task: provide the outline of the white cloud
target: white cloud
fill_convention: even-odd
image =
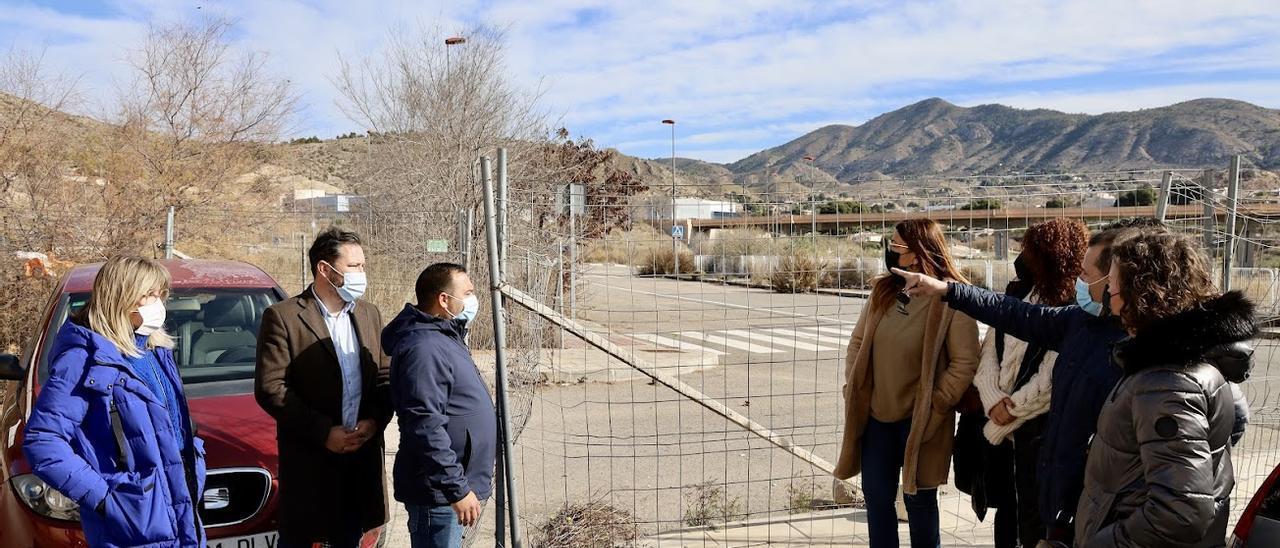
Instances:
[[[337,51],[356,59],[381,47],[390,28],[424,25],[454,30],[480,22],[508,29],[510,73],[527,87],[545,87],[544,105],[575,133],[641,156],[660,156],[669,144],[663,118],[678,119],[677,144],[704,158],[731,159],[727,155],[774,145],[827,123],[855,123],[902,104],[896,98],[942,95],[970,105],[976,99],[1088,112],[1146,107],[1199,96],[1226,96],[1276,105],[1273,83],[1259,75],[1280,69],[1280,39],[1273,37],[1280,15],[1270,0],[1240,0],[1226,4],[1189,0],[1150,2],[1012,0],[865,1],[733,0],[615,2],[607,0],[345,2],[340,0],[228,0],[209,7],[238,19],[241,46],[271,52],[271,67],[297,84],[307,105],[299,124],[303,133],[324,136],[357,128],[342,116],[329,78],[337,71]],[[124,49],[138,42],[148,18],[161,20],[192,16],[190,2],[116,0],[119,17],[95,18],[0,1],[0,32],[23,44],[49,43],[50,59],[83,75],[92,95],[104,96],[127,71],[121,61]],[[1166,74],[1170,85],[1153,84],[1151,74]]]

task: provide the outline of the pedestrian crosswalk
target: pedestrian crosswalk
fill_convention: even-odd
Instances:
[[[654,350],[671,350],[720,356],[732,353],[764,354],[844,352],[853,326],[810,325],[806,326],[770,326],[703,331],[681,331],[665,333],[635,333],[628,335],[634,339],[654,344]],[[980,337],[985,336],[986,326],[979,324]]]
[[[785,327],[769,326],[765,327],[703,331],[684,331],[657,334],[647,333],[630,334],[631,338],[652,343],[658,347],[695,353],[700,352],[718,356],[730,353],[771,354],[804,352],[808,353],[843,352],[849,334],[841,332],[841,328],[812,326],[798,327]]]

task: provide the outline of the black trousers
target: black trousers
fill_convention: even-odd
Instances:
[[[1036,467],[1040,446],[1040,442],[1046,419],[1042,416],[1022,424],[1004,444],[1011,445],[1014,467],[1012,471],[1015,499],[1012,504],[1007,504],[997,508],[994,524],[994,540],[996,548],[1034,548],[1038,542],[1046,536],[1046,526],[1042,522],[1039,511]]]

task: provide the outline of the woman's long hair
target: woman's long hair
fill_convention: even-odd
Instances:
[[[1033,278],[1035,292],[1039,297],[1039,302],[1052,306],[1063,306],[1075,303],[1075,282],[1081,273],[1083,258],[1088,247],[1089,233],[1085,225],[1079,220],[1060,218],[1034,225],[1027,230],[1022,241],[1022,256]]]
[[[940,225],[932,219],[914,219],[901,221],[894,227],[894,231],[901,237],[908,248],[918,258],[918,266],[915,270],[935,278],[968,283],[967,278],[962,274],[950,252]],[[887,309],[894,300],[894,296],[905,287],[905,279],[889,273],[876,280],[873,288],[871,300],[874,312],[880,313]]]
[[[167,295],[170,285],[170,276],[167,270],[156,261],[140,257],[125,257],[109,258],[95,277],[91,295],[79,318],[86,326],[113,343],[125,357],[136,357],[140,355],[135,339],[135,329],[129,316],[138,309],[137,303],[146,295],[159,291]],[[148,348],[160,347],[173,348],[173,338],[159,328],[148,337]]]

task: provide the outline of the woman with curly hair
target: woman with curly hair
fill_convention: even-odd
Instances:
[[[1230,382],[1240,382],[1248,376],[1251,350],[1244,342],[1258,334],[1253,305],[1240,292],[1218,293],[1213,286],[1209,261],[1196,244],[1184,235],[1132,232],[1116,239],[1104,305],[1120,318],[1129,336],[1115,345],[1112,359],[1124,376],[1102,408],[1088,457],[1085,486],[1076,515],[1076,544],[1083,546],[1222,546],[1227,533],[1229,496],[1234,484],[1230,444],[1235,418]]]
[[[1045,526],[1039,515],[1036,465],[1050,402],[1053,366],[1059,354],[1043,345],[1016,338],[993,327],[984,341],[978,369],[974,381],[986,418],[981,434],[984,440],[967,446],[986,470],[982,475],[989,503],[997,508],[995,520],[995,543],[998,548],[1034,545],[1045,536]],[[1017,279],[1008,286],[1006,294],[1029,303],[1060,307],[1075,303],[1075,281],[1080,274],[1089,239],[1088,229],[1079,220],[1053,219],[1030,227],[1022,239],[1022,252],[1014,262]]]

